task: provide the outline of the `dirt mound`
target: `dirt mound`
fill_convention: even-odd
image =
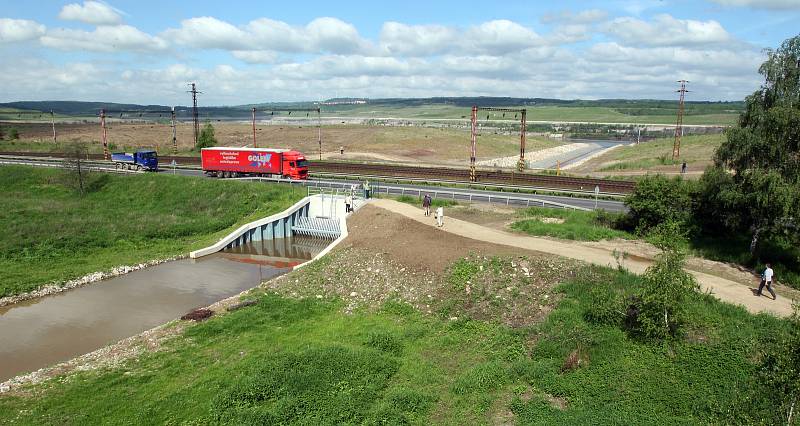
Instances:
[[[442,231],[386,210],[367,205],[348,220],[349,237],[326,258],[286,276],[265,283],[266,288],[288,296],[306,298],[340,298],[347,303],[345,310],[349,312],[360,306],[378,308],[389,300],[398,300],[411,304],[423,312],[440,314],[452,318],[467,317],[485,320],[498,320],[512,326],[530,325],[542,318],[551,310],[558,298],[553,288],[577,269],[577,263],[548,255],[474,240]],[[460,265],[472,271],[467,279],[456,270]]]
[[[524,253],[539,257],[541,253],[517,249],[512,247],[477,241],[427,226],[416,221],[372,206],[367,205],[348,220],[349,235],[344,244],[350,247],[363,248],[375,253],[384,253],[404,265],[441,274],[454,260],[473,254],[514,255]],[[432,215],[429,219],[431,223],[436,223]]]
[[[203,308],[198,308],[200,309],[195,309],[184,315],[179,319],[184,320],[192,320],[198,322],[202,321],[209,318],[214,315],[214,312],[211,310]]]

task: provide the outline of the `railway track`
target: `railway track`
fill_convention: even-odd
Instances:
[[[602,194],[627,194],[632,192],[635,186],[634,182],[626,181],[538,174],[509,171],[478,169],[476,173],[476,182],[481,183],[580,191],[593,192],[596,186]],[[309,161],[309,169],[311,173],[326,173],[359,176],[426,179],[459,183],[469,183],[469,169],[430,167],[369,163],[352,163],[325,161]],[[160,160],[161,167],[166,167],[174,160],[181,165],[200,165],[200,159],[195,157],[161,155]],[[26,157],[63,157],[62,153],[0,152],[0,155]],[[103,160],[103,154],[88,154],[88,160]]]

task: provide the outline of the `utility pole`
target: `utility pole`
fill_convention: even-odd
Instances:
[[[526,166],[525,161],[526,137],[526,109],[521,109],[521,121],[520,144],[520,156],[517,167],[518,171],[521,172],[525,170]]]
[[[252,109],[252,120],[253,140],[253,144],[254,148],[257,148],[256,133],[256,109],[254,106]]]
[[[109,161],[109,156],[107,136],[106,117],[105,109],[101,109],[100,115],[101,133],[101,140],[103,145],[104,159]]]
[[[470,166],[470,181],[475,183],[476,179],[475,163],[476,161],[476,144],[477,122],[477,113],[478,107],[473,105],[471,113],[471,143]]]
[[[192,94],[193,108],[192,112],[193,116],[194,132],[194,142],[196,148],[199,138],[199,119],[197,103],[197,94],[203,93],[196,91],[196,83],[190,83],[191,88],[188,92]]]
[[[675,137],[672,156],[672,159],[675,160],[680,157],[680,147],[683,130],[682,128],[684,111],[684,103],[685,93],[689,91],[686,88],[686,83],[690,82],[687,80],[678,80],[677,82],[681,83],[681,88],[675,92],[680,93],[679,102],[679,106],[676,125],[675,133]]]
[[[317,108],[318,120],[318,137],[319,155],[319,159],[321,162],[322,158],[322,152],[321,131],[321,108]]]
[[[176,125],[176,116],[175,109],[174,105],[171,109],[171,113],[172,135],[173,155],[177,155],[177,148]]]
[[[57,138],[55,125],[54,118],[54,113],[51,109],[50,113],[51,117],[51,121],[53,137],[53,143],[56,144],[57,142]]]

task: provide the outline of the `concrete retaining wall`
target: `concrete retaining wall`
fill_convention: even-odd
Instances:
[[[347,235],[347,230],[344,209],[344,197],[327,195],[313,195],[302,199],[289,208],[282,212],[241,226],[211,246],[191,252],[189,257],[197,258],[218,252],[226,248],[238,246],[251,241],[257,241],[288,237],[293,235],[292,228],[300,217],[339,219],[341,235],[321,253],[326,253],[342,239]]]

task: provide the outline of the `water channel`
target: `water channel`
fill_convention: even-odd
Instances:
[[[296,237],[254,242],[195,260],[186,259],[165,263],[53,295],[31,300],[0,308],[0,382],[21,374],[73,358],[134,335],[179,317],[195,308],[206,306],[256,286],[263,281],[290,271],[296,265],[312,258],[323,249],[329,241]]]

